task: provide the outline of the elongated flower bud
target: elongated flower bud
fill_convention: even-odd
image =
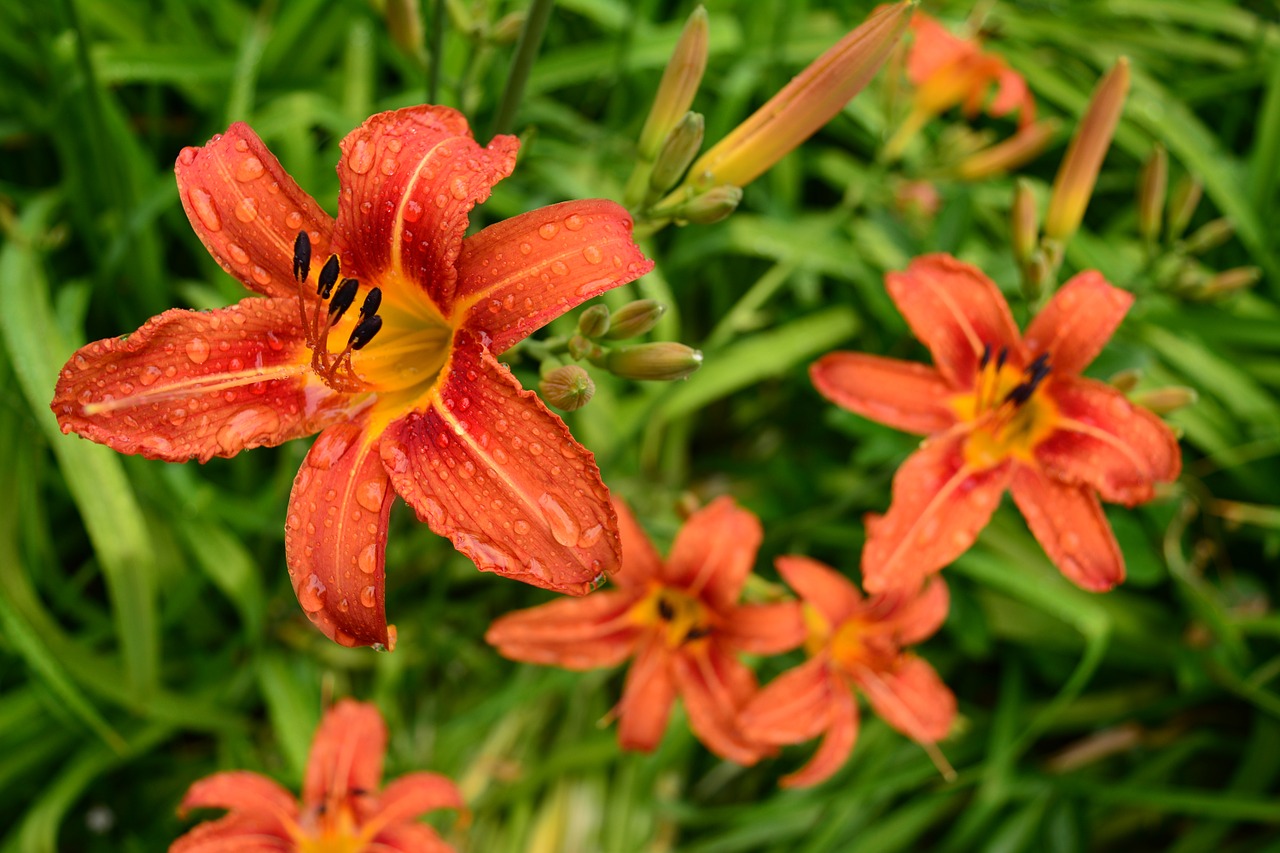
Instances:
[[[1218,218],[1207,223],[1199,228],[1188,237],[1183,245],[1183,249],[1190,254],[1201,254],[1221,245],[1231,238],[1235,232],[1234,226],[1228,218]]]
[[[1077,230],[1092,194],[1105,155],[1109,147],[1121,114],[1128,89],[1130,76],[1127,58],[1121,57],[1108,74],[1104,76],[1095,89],[1087,110],[1069,146],[1056,178],[1045,221],[1044,234],[1048,238],[1064,242]]]
[[[1193,388],[1182,386],[1171,386],[1154,389],[1134,395],[1132,399],[1134,403],[1147,409],[1158,415],[1165,415],[1194,404],[1198,398],[1197,392]]]
[[[655,300],[646,299],[634,301],[625,305],[612,315],[610,328],[604,338],[608,340],[624,340],[642,335],[653,329],[666,311],[666,306]]]
[[[694,112],[688,112],[669,134],[659,152],[649,179],[650,191],[656,195],[667,191],[679,181],[698,152],[703,142],[705,123],[701,114]]]
[[[690,16],[661,79],[655,99],[641,132],[638,147],[641,158],[651,161],[656,158],[664,141],[689,110],[701,81],[707,61],[708,25],[707,12],[699,5]]]
[[[548,372],[539,382],[539,390],[543,398],[551,405],[564,411],[573,411],[580,408],[590,401],[595,392],[595,385],[587,371],[579,365],[563,365]]]
[[[1016,184],[1013,203],[1011,209],[1011,241],[1014,256],[1020,266],[1024,266],[1030,261],[1038,240],[1038,218],[1035,195],[1029,182],[1024,179],[1019,179]]]
[[[1176,185],[1169,199],[1168,214],[1168,239],[1175,240],[1184,232],[1200,202],[1203,191],[1203,184],[1199,179],[1188,174]]]
[[[1168,166],[1167,154],[1163,145],[1157,142],[1140,175],[1137,191],[1137,216],[1139,233],[1146,242],[1153,243],[1158,239],[1162,222],[1162,215],[1167,192]]]
[[[702,353],[683,344],[672,342],[659,342],[621,347],[609,350],[596,362],[607,370],[620,377],[639,380],[669,381],[686,378],[700,367],[702,360]]]
[[[610,312],[607,306],[602,304],[596,304],[585,310],[579,317],[578,328],[579,334],[587,338],[598,338],[606,334],[609,330],[611,321]]]
[[[700,224],[710,224],[723,220],[733,212],[741,201],[743,191],[737,186],[726,185],[714,187],[696,195],[676,211],[676,221]]]
[[[1109,378],[1108,383],[1113,387],[1126,394],[1135,389],[1142,377],[1142,371],[1138,368],[1128,368],[1115,374]]]
[[[724,184],[743,187],[767,170],[831,119],[864,87],[880,68],[907,27],[912,7],[909,2],[901,2],[876,9],[867,20],[819,57],[751,116],[698,159],[691,169],[687,183],[704,186]]]
[[[1036,157],[1049,143],[1057,131],[1059,124],[1056,120],[1046,120],[1026,126],[1010,137],[967,156],[956,165],[955,174],[964,180],[975,181],[1012,171]]]
[[[1235,268],[1216,273],[1203,283],[1201,291],[1201,297],[1212,298],[1221,297],[1251,287],[1261,279],[1261,268],[1248,266]]]

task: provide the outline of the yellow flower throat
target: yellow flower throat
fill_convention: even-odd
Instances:
[[[1034,448],[1052,432],[1058,415],[1056,405],[1039,390],[1051,371],[1047,355],[1040,355],[1022,371],[1007,363],[1007,350],[1003,349],[994,355],[989,344],[984,350],[972,391],[952,398],[952,407],[961,421],[972,425],[964,450],[966,464],[977,470],[989,469],[1009,458],[1031,461]]]

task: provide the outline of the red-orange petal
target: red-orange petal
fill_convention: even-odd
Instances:
[[[1010,464],[1006,462],[989,469],[975,471],[965,463],[963,452],[964,435],[929,440],[899,468],[893,482],[890,510],[868,528],[868,538],[862,555],[863,585],[867,592],[914,591],[928,574],[944,567],[967,550],[994,512],[1010,477]]]
[[[777,557],[774,564],[786,582],[806,604],[816,609],[831,627],[837,626],[859,610],[862,598],[856,586],[846,577],[827,565],[807,557],[791,555]]]
[[[843,677],[832,677],[830,681],[830,702],[829,725],[819,747],[808,763],[796,771],[781,778],[778,785],[784,788],[808,787],[821,783],[835,774],[847,761],[856,741],[859,721],[858,709],[851,690]]]
[[[389,512],[395,496],[379,456],[377,436],[371,436],[362,423],[343,423],[328,427],[316,440],[296,476],[290,498],[285,533],[286,558],[293,587],[306,616],[326,635],[343,645],[391,645],[385,614],[385,549]]]
[[[776,746],[800,743],[818,736],[831,725],[833,680],[826,655],[819,655],[783,673],[759,690],[745,705],[739,716],[739,724],[746,736],[756,742]]]
[[[531,211],[490,226],[465,240],[458,263],[458,283],[454,322],[485,337],[491,353],[498,354],[582,302],[643,275],[653,269],[653,262],[645,258],[632,237],[632,217],[618,204],[601,198],[563,202]]]
[[[638,522],[624,501],[616,495],[612,495],[612,504],[617,515],[621,549],[621,567],[610,580],[622,589],[641,589],[650,581],[658,578],[663,570],[662,560],[642,526]]]
[[[1052,477],[1069,483],[1086,484],[1096,489],[1104,500],[1131,506],[1151,499],[1156,482],[1170,482],[1177,478],[1181,467],[1181,455],[1176,436],[1161,419],[1149,411],[1133,404],[1118,390],[1104,383],[1078,377],[1067,377],[1053,381],[1046,390],[1058,408],[1057,429],[1035,448],[1035,458]]]
[[[1125,572],[1122,554],[1096,496],[1090,487],[1063,483],[1029,467],[1020,467],[1012,481],[1011,492],[1029,527],[1050,558],[1066,577],[1084,589],[1103,593],[1123,581]]]
[[[373,792],[379,788],[387,739],[386,726],[376,706],[344,698],[326,712],[315,735],[309,755],[302,796],[306,808],[316,807],[330,798],[342,799],[360,792]]]
[[[956,714],[956,700],[954,694],[943,682],[931,665],[915,655],[905,653],[891,670],[874,672],[864,668],[852,675],[878,715],[897,730],[920,743],[933,743],[945,737],[950,730]]]
[[[223,309],[202,312],[172,309],[150,319],[135,334],[88,344],[73,355],[61,372],[51,406],[64,433],[72,432],[120,451],[170,461],[232,456],[244,449],[278,444],[316,431],[343,414],[348,402],[310,375],[309,356],[299,325],[297,300],[254,298]]]
[[[923,641],[937,632],[944,622],[949,611],[949,593],[946,583],[941,577],[936,576],[929,579],[920,593],[902,604],[892,616],[899,645],[910,645]]]
[[[992,281],[977,268],[945,254],[931,254],[914,259],[905,271],[889,273],[886,280],[889,293],[914,333],[931,351],[938,371],[947,382],[958,388],[971,388],[986,346],[993,352],[1007,348],[1009,364],[1019,368],[1026,363],[1026,353],[1004,297]]]
[[[907,76],[913,85],[919,86],[935,73],[948,67],[976,57],[980,52],[977,44],[971,40],[963,39],[952,34],[935,19],[925,13],[917,11],[913,14],[910,26],[914,34],[912,45],[907,57]]]
[[[201,808],[225,809],[276,821],[284,832],[284,821],[295,818],[299,810],[292,794],[274,781],[262,775],[247,771],[229,771],[214,774],[194,782],[188,790],[179,807],[179,814],[184,815],[192,809]]]
[[[690,728],[698,739],[713,752],[726,759],[744,765],[752,765],[769,750],[766,746],[747,740],[737,726],[737,715],[756,687],[754,676],[737,658],[714,643],[708,643],[703,651],[687,648],[673,655],[672,664],[677,687],[687,712]]]
[[[484,636],[506,658],[537,664],[558,666],[574,670],[586,670],[617,665],[632,655],[641,636],[640,625],[628,618],[628,613],[638,600],[634,593],[623,589],[594,592],[584,598],[562,599],[540,606],[506,614],[493,622]]]
[[[402,824],[386,828],[376,835],[372,842],[361,853],[456,853],[455,849],[441,839],[434,829],[424,824]]]
[[[425,411],[413,412],[389,426],[382,440],[382,458],[396,489],[435,533],[447,537],[483,571],[491,571],[539,586],[573,594],[586,594],[598,577],[616,570],[621,560],[616,517],[592,454],[573,440],[566,426],[484,349],[460,331],[442,387]]]
[[[1132,294],[1112,286],[1097,271],[1086,271],[1075,276],[1062,286],[1028,326],[1023,341],[1031,354],[1049,354],[1049,366],[1056,375],[1078,374],[1097,356],[1122,321],[1133,302]]]
[[[757,516],[737,506],[729,496],[722,496],[692,514],[677,535],[664,569],[664,580],[668,585],[699,595],[716,610],[726,611],[737,602],[746,579],[752,568],[764,533]]]
[[[419,816],[438,809],[459,809],[466,808],[461,793],[453,781],[440,774],[425,772],[417,772],[404,775],[389,783],[377,797],[377,809],[365,818],[365,824],[376,824],[388,827],[415,820]]]
[[[290,853],[297,849],[294,841],[284,828],[271,820],[256,814],[233,813],[217,820],[202,823],[174,841],[168,849],[169,853]]]
[[[374,115],[344,138],[338,172],[342,189],[334,241],[347,273],[389,291],[410,281],[421,287],[445,316],[449,315],[457,278],[456,266],[472,208],[489,197],[493,186],[512,172],[519,143],[514,136],[497,136],[484,149],[475,142],[463,114],[444,106],[424,105]]]
[[[802,607],[797,601],[744,605],[731,609],[725,622],[716,629],[718,637],[738,650],[751,654],[768,655],[779,654],[798,647],[805,640],[807,632],[803,617]]]
[[[662,637],[653,634],[642,642],[625,679],[621,698],[617,707],[619,722],[618,736],[621,748],[648,752],[654,750],[665,733],[676,694],[676,688],[671,657]]]
[[[204,147],[184,147],[177,159],[175,170],[182,205],[197,235],[221,267],[254,291],[269,296],[287,297],[296,294],[297,286],[293,277],[294,242],[300,230],[308,232],[314,257],[323,258],[328,252],[334,222],[315,201],[296,184],[255,133],[245,124],[237,121],[224,133],[213,137]]]
[[[1020,128],[1024,128],[1035,122],[1035,102],[1023,76],[1001,63],[1001,67],[996,76],[996,93],[987,110],[990,115],[997,117],[1007,115],[1015,110],[1019,110],[1018,123]]]
[[[810,376],[817,390],[833,403],[870,419],[907,432],[923,435],[944,431],[956,422],[955,414],[948,404],[948,398],[956,392],[935,369],[921,364],[859,353],[834,351],[810,366]]]

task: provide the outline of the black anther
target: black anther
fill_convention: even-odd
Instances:
[[[293,275],[298,282],[302,282],[309,276],[311,257],[311,245],[309,237],[305,231],[300,231],[295,240],[293,262]]]
[[[359,350],[369,343],[382,327],[382,318],[376,314],[368,317],[361,319],[351,333],[348,343],[352,350]]]
[[[1007,348],[1002,347],[999,352],[997,358],[997,371],[1001,370],[1005,364],[1007,360],[1009,352]]]
[[[992,354],[992,348],[990,344],[984,344],[982,355],[980,361],[980,369],[985,369],[989,362]]]
[[[674,618],[675,614],[674,610],[670,604],[666,599],[660,597],[657,602],[657,608],[660,618],[665,621],[669,621]]]
[[[341,267],[339,258],[337,254],[332,254],[319,272],[317,292],[322,299],[328,299],[339,276]]]
[[[353,302],[358,290],[359,284],[357,280],[352,278],[347,278],[342,281],[332,299],[328,311],[331,324],[336,324]]]
[[[685,642],[691,642],[706,637],[712,633],[711,627],[705,626],[697,626],[690,630],[686,635],[684,639]]]
[[[380,306],[382,295],[380,288],[375,287],[370,290],[360,308],[360,317],[362,320],[376,314]]]

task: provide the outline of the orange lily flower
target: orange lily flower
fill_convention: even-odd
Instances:
[[[920,743],[934,743],[947,735],[956,714],[956,698],[926,661],[902,649],[931,637],[944,622],[949,606],[948,590],[940,578],[932,579],[917,595],[892,593],[863,598],[853,583],[826,565],[806,557],[784,556],[775,561],[780,574],[801,597],[810,634],[805,644],[810,660],[771,681],[748,702],[739,719],[744,731],[754,740],[777,746],[798,743],[823,735],[819,749],[805,766],[780,780],[782,787],[805,787],[825,781],[844,764],[853,748],[858,728],[858,709],[851,688],[860,690],[885,722]]]
[[[449,853],[453,850],[432,828],[415,820],[420,814],[440,808],[461,809],[465,807],[455,783],[438,774],[421,772],[404,775],[380,790],[387,731],[376,706],[345,699],[326,712],[313,741],[300,805],[285,788],[267,777],[248,771],[220,772],[192,784],[179,808],[181,816],[195,808],[228,809],[228,815],[199,825],[170,845],[169,853],[335,853]]]
[[[465,238],[469,213],[514,166],[518,140],[502,135],[480,148],[462,115],[446,107],[420,106],[373,116],[341,143],[339,214],[335,222],[293,181],[250,128],[238,122],[202,148],[184,148],[175,165],[182,203],[196,232],[217,261],[258,295],[216,312],[168,310],[125,338],[102,340],[80,349],[63,369],[52,406],[64,432],[73,432],[121,451],[172,461],[212,458],[320,432],[293,485],[286,525],[286,558],[294,589],[307,615],[330,637],[345,645],[393,645],[384,610],[384,551],[390,505],[398,492],[435,532],[448,538],[480,568],[579,595],[619,562],[615,518],[592,454],[575,442],[563,424],[494,357],[582,301],[637,278],[653,267],[632,241],[630,216],[606,199],[566,202],[519,215]]]
[[[1116,388],[1080,375],[1109,339],[1132,303],[1132,295],[1109,285],[1097,271],[1086,271],[1066,282],[1020,337],[1002,293],[980,270],[941,253],[915,259],[904,272],[887,276],[888,291],[916,336],[931,350],[936,368],[859,353],[833,352],[812,365],[811,376],[820,393],[844,408],[899,429],[929,436],[894,476],[892,505],[885,516],[868,518],[868,537],[862,560],[865,587],[870,593],[912,587],[965,552],[994,512],[1006,487],[1050,558],[1070,580],[1090,591],[1105,591],[1124,579],[1123,559],[1098,499],[1132,506],[1153,498],[1155,483],[1174,480],[1182,463],[1176,436],[1157,416],[1133,404]]]
[[[582,600],[567,599],[508,614],[494,621],[485,637],[502,655],[515,660],[581,670],[613,666],[633,657],[618,707],[619,739],[625,749],[652,751],[661,741],[676,694],[683,699],[693,733],[715,754],[748,766],[770,750],[744,738],[737,729],[737,712],[756,689],[755,675],[737,658],[738,653],[777,654],[799,646],[806,633],[798,602],[737,605],[763,536],[759,519],[724,496],[692,514],[678,535],[665,564],[625,505],[615,500],[623,550],[623,570],[614,579],[618,589],[597,592]]]

